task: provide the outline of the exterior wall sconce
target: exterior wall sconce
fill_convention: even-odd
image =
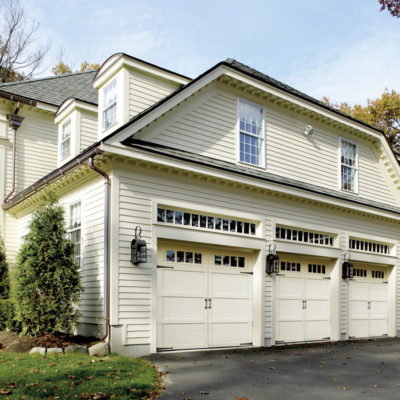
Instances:
[[[142,230],[140,226],[135,227],[135,237],[136,238],[131,241],[131,261],[133,264],[146,263],[147,261],[147,246],[145,240],[141,239],[141,232]]]
[[[310,136],[314,133],[312,125],[306,125],[303,133],[306,136]]]
[[[279,262],[280,262],[279,258],[276,254],[276,244],[272,243],[269,246],[269,254],[267,255],[266,264],[266,273],[269,274],[275,273],[275,274],[279,273]]]
[[[344,261],[342,265],[342,279],[352,279],[354,276],[354,268],[353,264],[349,261],[351,257],[351,256],[349,253],[345,253],[344,256]]]

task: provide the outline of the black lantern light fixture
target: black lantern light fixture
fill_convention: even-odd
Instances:
[[[131,241],[131,261],[133,264],[146,263],[147,261],[147,246],[145,240],[141,239],[141,233],[142,231],[140,226],[135,227],[135,237],[136,238]]]
[[[354,276],[354,268],[353,264],[349,261],[351,257],[351,256],[349,253],[345,253],[344,256],[344,261],[342,265],[342,279],[352,279]]]
[[[279,273],[279,258],[276,254],[276,244],[272,243],[269,246],[269,254],[267,255],[266,264],[266,273],[269,274],[275,273],[275,274]]]

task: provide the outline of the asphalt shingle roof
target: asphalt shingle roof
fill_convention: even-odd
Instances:
[[[152,152],[161,155],[167,156],[197,164],[212,167],[258,179],[260,179],[285,186],[289,187],[293,187],[307,191],[324,195],[341,200],[345,200],[362,205],[371,207],[390,212],[400,214],[400,208],[364,198],[360,198],[349,193],[340,192],[304,182],[260,170],[254,170],[244,166],[239,165],[229,162],[171,147],[154,143],[131,138],[128,138],[122,143],[128,146],[134,148]]]
[[[97,92],[93,87],[93,79],[97,71],[90,71],[88,72],[76,73],[29,80],[17,82],[0,84],[0,91],[15,95],[24,97],[36,101],[59,106],[68,98],[72,97],[90,103],[97,104],[98,100]]]

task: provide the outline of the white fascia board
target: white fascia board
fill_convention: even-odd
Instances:
[[[55,118],[54,122],[57,124],[64,120],[64,119],[74,111],[76,110],[85,111],[97,114],[97,106],[92,105],[75,99],[69,99],[69,101],[67,101],[61,105],[59,110],[56,115]]]
[[[191,81],[191,80],[172,73],[140,61],[132,59],[128,57],[122,55],[116,60],[113,59],[101,68],[105,67],[104,68],[104,72],[100,72],[93,83],[95,89],[98,89],[106,83],[117,72],[122,68],[126,67],[130,69],[134,69],[160,78],[166,80],[171,81],[180,85],[184,85]]]
[[[43,110],[48,111],[54,113],[56,113],[59,107],[48,104],[40,102],[37,102],[36,105],[37,108]]]
[[[241,175],[234,172],[224,171],[217,168],[203,166],[186,161],[175,159],[159,154],[153,154],[147,151],[139,149],[132,149],[119,143],[114,145],[102,143],[100,147],[103,151],[153,163],[162,165],[173,168],[177,168],[195,173],[198,173],[221,179],[228,180],[245,185],[249,185],[263,189],[285,194],[289,196],[298,197],[320,202],[334,206],[358,211],[364,213],[394,220],[400,222],[400,216],[389,211],[379,210],[371,206],[354,203],[350,201],[332,198],[327,195],[315,193],[299,188],[295,188],[270,182],[264,180]]]
[[[375,138],[380,139],[382,135],[379,133],[363,125],[359,124],[326,109],[313,104],[281,89],[275,87],[266,83],[261,82],[255,78],[251,78],[246,75],[236,71],[227,70],[226,75],[234,79],[240,80],[244,83],[281,98],[285,100],[321,115],[358,130]]]
[[[128,126],[122,131],[108,140],[107,143],[121,142],[128,138],[141,129],[155,120],[168,111],[173,107],[181,102],[223,74],[226,69],[222,65],[215,70],[201,78],[198,82],[183,89],[182,91],[151,111],[146,115]]]
[[[295,243],[281,242],[275,239],[274,242],[276,245],[276,251],[282,253],[288,253],[303,254],[303,255],[319,257],[336,259],[342,257],[344,253],[343,250],[336,248],[330,248],[317,246],[313,246],[308,244]]]

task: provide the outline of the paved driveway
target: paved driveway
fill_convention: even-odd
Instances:
[[[259,400],[266,399],[270,400],[357,399],[374,399],[391,400],[400,399],[400,339],[384,339],[375,341],[361,341],[335,344],[280,348],[174,353],[154,355],[150,360],[166,373],[165,380],[167,388],[160,398],[164,400]]]

